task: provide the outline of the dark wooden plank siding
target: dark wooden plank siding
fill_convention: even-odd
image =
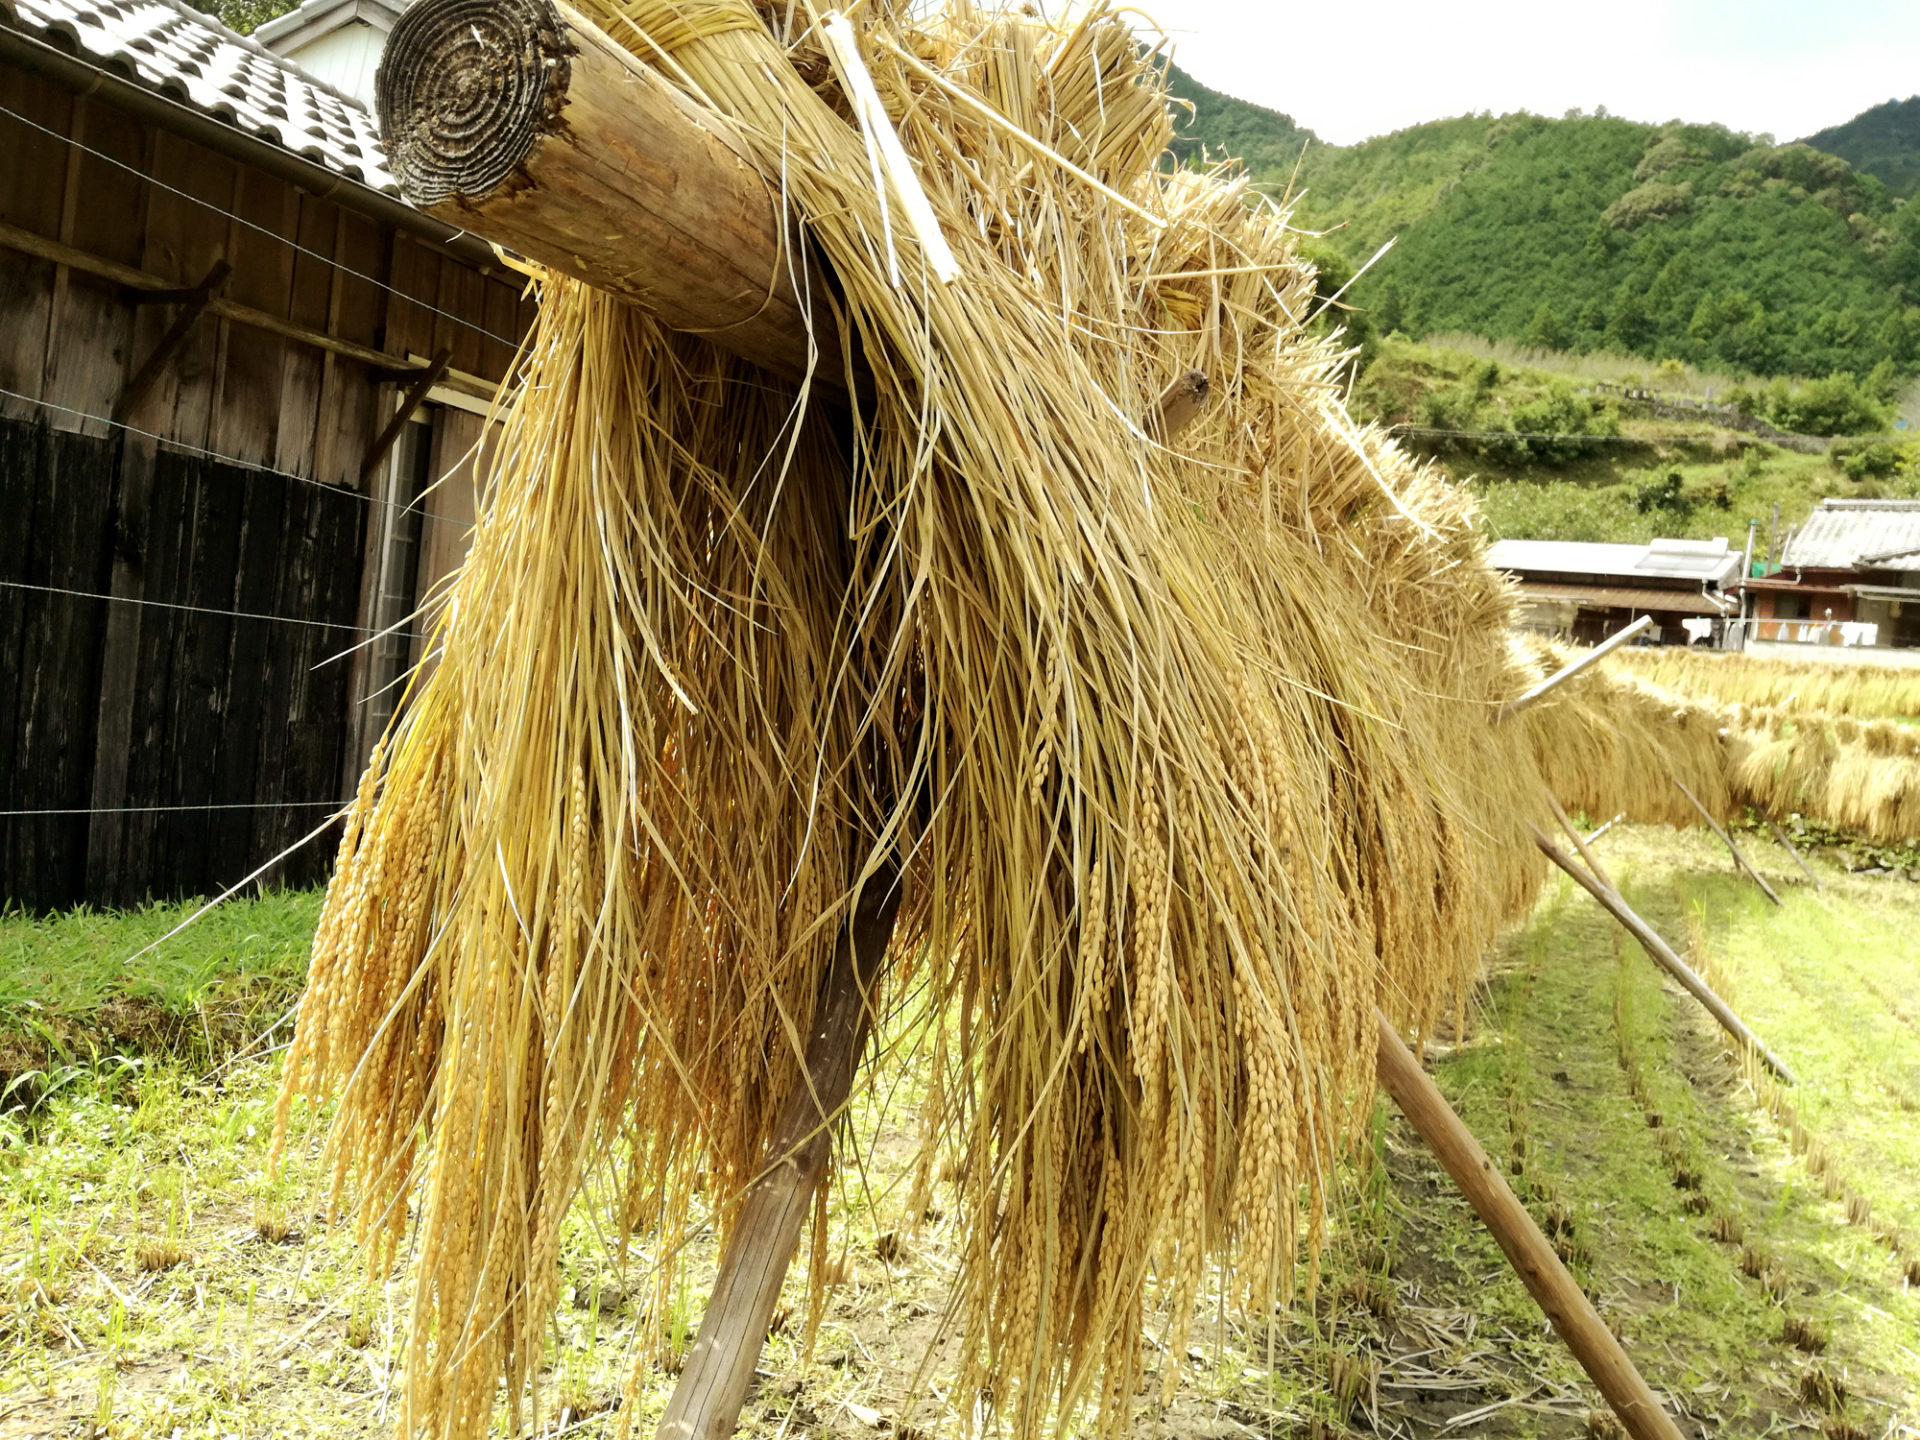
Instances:
[[[58,232],[67,146],[61,141],[71,118],[72,100],[64,91],[34,77],[0,67],[0,100],[25,120],[0,115],[0,134],[7,149],[7,164],[0,164],[0,220],[51,237]],[[0,269],[0,386],[11,394],[0,395],[0,415],[44,419],[45,411],[33,402],[41,397],[55,266],[42,260],[8,253]]]
[[[355,682],[363,671],[354,630],[285,623],[295,618],[355,625],[372,580],[364,560],[381,512],[358,474],[367,448],[398,393],[361,363],[208,315],[197,322],[123,429],[106,423],[127,384],[180,311],[171,304],[135,305],[116,283],[0,249],[0,390],[0,442],[0,581],[0,672],[0,809],[89,811],[78,815],[0,818],[0,903],[121,905],[222,889],[310,832],[357,779]],[[0,102],[32,123],[0,114],[0,220],[185,287],[223,258],[233,267],[226,294],[277,317],[400,358],[450,346],[457,370],[498,381],[534,311],[516,274],[485,275],[427,243],[123,112],[0,64]],[[422,582],[444,573],[464,551],[472,481],[437,492],[421,558]],[[324,834],[268,877],[303,883],[324,877],[334,842]],[[448,410],[434,448],[437,468],[460,458],[480,422]],[[20,590],[20,584],[55,584],[91,599]]]
[[[128,905],[152,896],[212,893],[238,881],[324,817],[325,809],[306,802],[335,800],[343,755],[344,671],[309,677],[311,667],[355,638],[349,630],[298,621],[350,625],[358,590],[360,497],[295,478],[161,449],[154,462],[143,569],[147,606],[140,632],[130,722],[121,847],[103,873],[101,903]],[[314,858],[302,855],[288,873],[308,881],[324,871],[326,846],[318,843]],[[286,814],[252,807],[293,804]]]
[[[117,450],[108,440],[53,430],[41,423],[0,419],[0,511],[8,526],[9,543],[0,549],[0,579],[44,589],[6,589],[5,658],[0,663],[0,740],[8,744],[10,762],[0,773],[0,810],[83,811],[89,807],[93,753],[90,722],[96,707],[105,602],[83,596],[99,594],[108,570]],[[88,816],[82,813],[0,817],[0,869],[9,899],[36,907],[76,904],[84,896]]]

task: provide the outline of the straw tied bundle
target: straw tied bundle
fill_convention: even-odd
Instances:
[[[760,368],[564,275],[536,271],[541,313],[504,411],[470,559],[446,599],[428,673],[375,754],[346,823],[281,1098],[341,1096],[329,1144],[335,1199],[355,1212],[381,1266],[417,1223],[403,1433],[482,1434],[503,1381],[516,1410],[542,1366],[564,1216],[587,1193],[615,1233],[653,1225],[671,1252],[700,1174],[726,1233],[803,1078],[803,1053],[848,950],[891,932],[893,963],[861,969],[861,1003],[883,1014],[912,971],[954,1070],[943,1121],[959,1139],[968,1237],[959,1301],[968,1393],[1030,1434],[1090,1403],[1109,1430],[1124,1423],[1140,1383],[1143,1307],[1164,1300],[1180,1335],[1210,1263],[1253,1302],[1283,1295],[1320,1239],[1331,1167],[1371,1102],[1376,1005],[1415,1029],[1456,1003],[1495,927],[1530,900],[1540,861],[1513,833],[1539,786],[1522,729],[1486,723],[1521,681],[1503,637],[1508,605],[1457,491],[1345,417],[1338,345],[1308,329],[1316,297],[1283,216],[1232,176],[1157,169],[1171,124],[1160,78],[1123,24],[1094,9],[1069,27],[957,7],[930,21],[870,4],[841,39],[808,7],[715,0],[594,9],[591,20],[678,93],[726,120],[803,234],[814,369]],[[1196,368],[1212,394],[1187,425],[1162,399]],[[474,10],[477,43],[512,23],[512,5]],[[912,175],[884,163],[895,133]]]

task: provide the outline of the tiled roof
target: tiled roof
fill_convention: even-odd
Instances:
[[[1914,557],[1920,550],[1920,500],[1823,500],[1783,548],[1782,562],[1786,567],[1908,569],[1920,564]]]
[[[362,105],[181,0],[0,0],[0,17],[15,28],[55,43],[259,137],[387,194],[400,193],[386,167],[373,116]]]

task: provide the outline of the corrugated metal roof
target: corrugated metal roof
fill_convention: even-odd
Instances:
[[[1920,500],[1841,500],[1829,499],[1821,502],[1783,548],[1781,563],[1788,567],[1829,568],[1908,568],[1920,551]]]
[[[1740,553],[1729,548],[1725,539],[1707,540],[1657,540],[1648,545],[1592,542],[1501,540],[1489,548],[1489,562],[1496,568],[1518,575],[1567,574],[1636,580],[1669,579],[1725,585],[1739,573]]]
[[[83,58],[117,70],[143,84],[384,193],[398,196],[398,188],[387,170],[373,117],[364,106],[306,74],[296,65],[179,0],[0,0],[0,13],[16,29],[58,42]]]

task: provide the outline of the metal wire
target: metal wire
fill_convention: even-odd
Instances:
[[[353,498],[369,504],[404,512],[415,511],[424,517],[459,525],[472,525],[471,518],[449,516],[419,507],[418,502],[403,504],[371,494],[229,455],[145,429],[115,419],[6,388],[0,386],[0,396],[92,421],[153,440],[174,449],[238,468],[301,483],[333,495]],[[440,482],[435,481],[428,486],[429,491]]]
[[[0,587],[36,593],[53,594],[104,602],[128,604],[228,618],[235,618],[301,625],[316,628],[344,630],[372,638],[395,634],[410,639],[425,639],[421,633],[394,629],[376,630],[356,625],[298,617],[219,609],[211,607],[84,591],[63,587],[0,579]]]
[[[0,112],[28,126],[175,195],[284,244],[333,268],[367,282],[397,297],[516,350],[521,341],[500,335],[469,319],[445,310],[307,247],[288,237],[239,215],[232,211],[173,186],[127,163],[93,148],[67,134],[55,130],[0,103]]]
[[[192,805],[170,805],[82,808],[16,809],[0,810],[0,818],[13,818],[51,816],[80,816],[250,810],[282,810],[304,808],[321,808],[344,809],[346,801],[285,801],[279,802],[245,802]]]

